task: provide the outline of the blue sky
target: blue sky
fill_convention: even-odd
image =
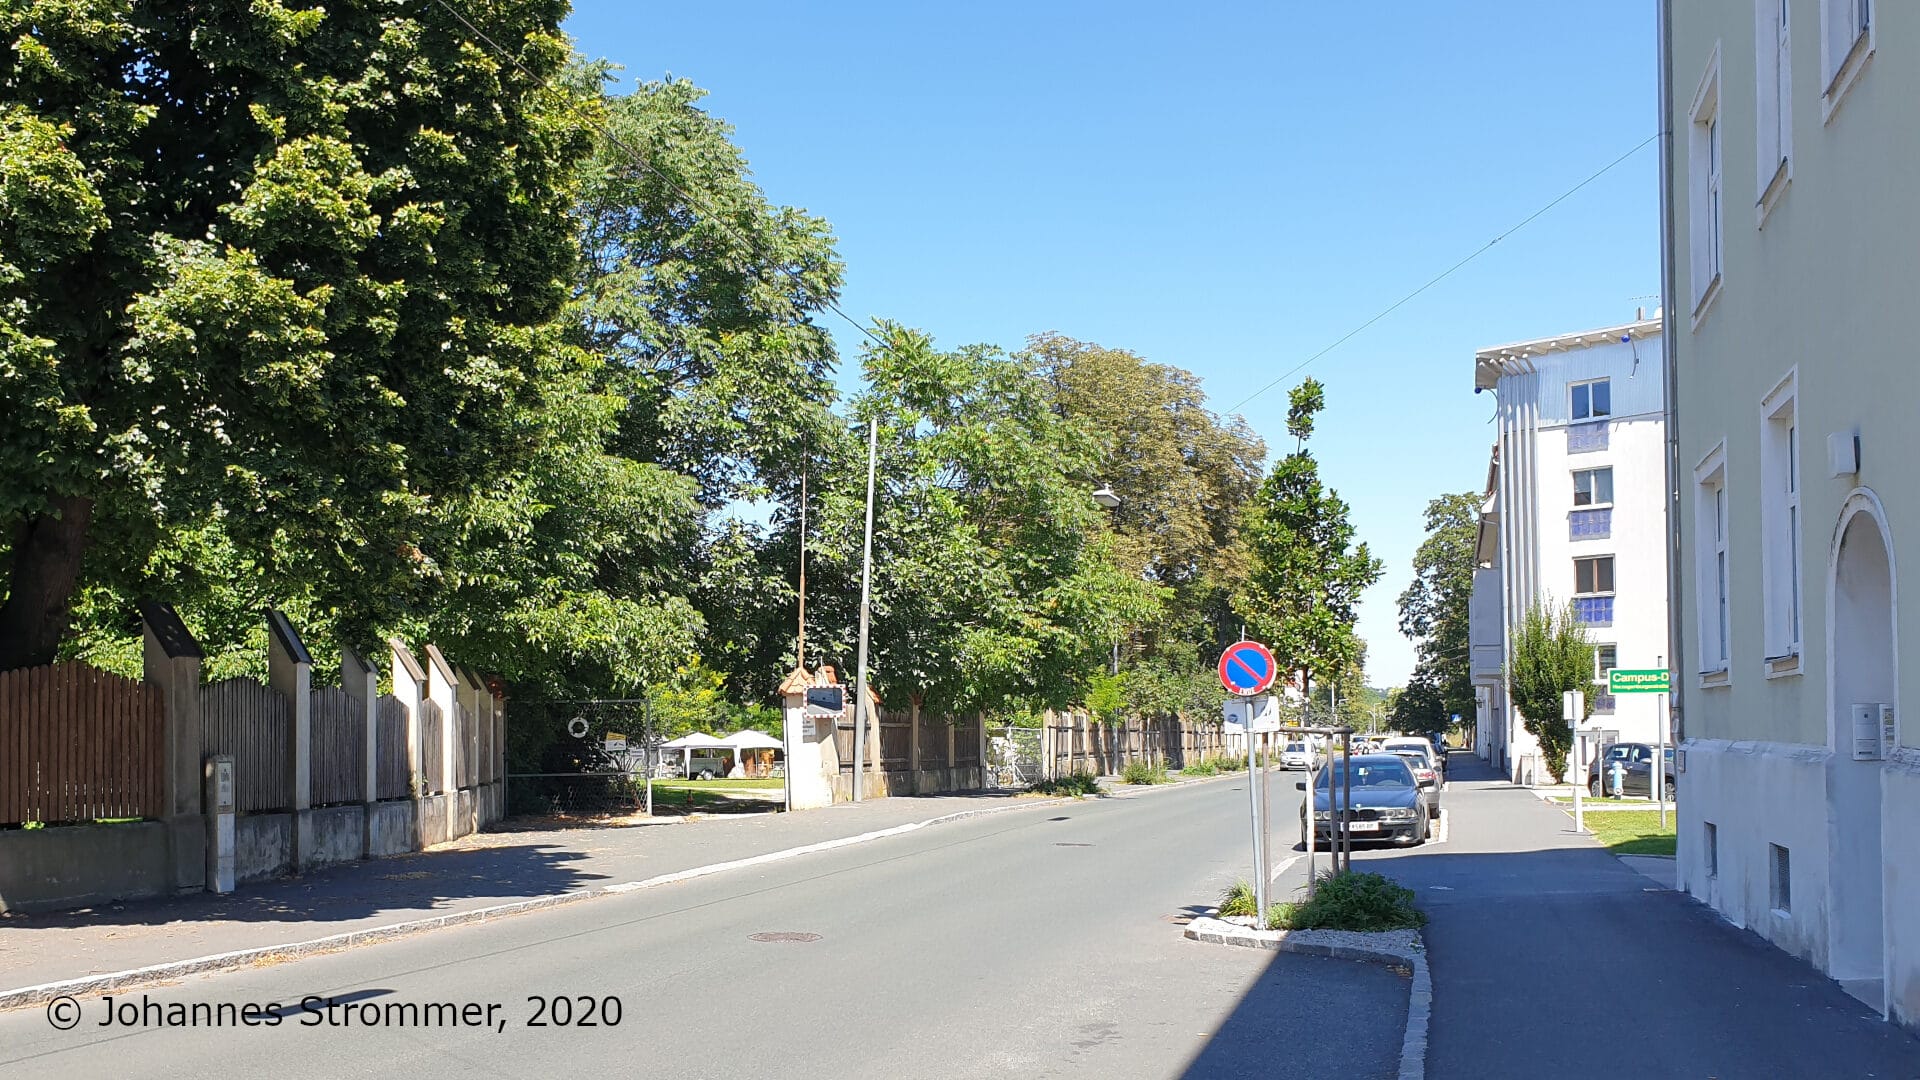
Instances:
[[[1599,0],[1349,4],[1259,3],[758,3],[636,4],[628,0],[578,0],[568,27],[586,54],[622,63],[629,78],[687,77],[710,92],[706,107],[728,121],[768,196],[822,215],[833,224],[849,269],[841,306],[856,318],[883,316],[926,329],[946,346],[985,341],[1012,347],[1051,329],[1195,371],[1223,411],[1456,262],[1654,133],[1656,82],[1654,5]],[[1480,346],[1625,322],[1658,291],[1657,153],[1653,144],[1439,285],[1307,368],[1329,388],[1315,453],[1387,572],[1361,609],[1373,683],[1400,684],[1414,664],[1394,611],[1431,496],[1482,487],[1493,432],[1491,398],[1472,395],[1471,356]],[[1297,375],[1239,410],[1278,450],[1284,441],[1285,391]],[[858,332],[832,319],[851,376]]]

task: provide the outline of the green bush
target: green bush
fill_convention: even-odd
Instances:
[[[1426,923],[1426,916],[1416,908],[1414,892],[1377,873],[1344,872],[1321,875],[1312,897],[1304,902],[1275,904],[1268,910],[1267,923],[1268,929],[1324,929],[1368,932],[1419,928]]]
[[[1214,755],[1201,758],[1184,766],[1181,771],[1183,775],[1205,777],[1246,770],[1244,760],[1231,756]]]
[[[1257,910],[1255,893],[1251,885],[1243,880],[1236,883],[1223,894],[1218,909],[1218,916],[1254,916]]]
[[[1170,777],[1164,764],[1136,760],[1127,765],[1121,775],[1124,782],[1133,785],[1142,785],[1163,784],[1170,781]]]
[[[1086,771],[1077,771],[1067,777],[1038,781],[1029,790],[1035,793],[1054,796],[1081,796],[1098,794],[1101,790],[1096,776]]]

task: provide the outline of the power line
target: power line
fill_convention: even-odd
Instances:
[[[1659,137],[1657,132],[1601,168],[1451,266],[1279,376],[1225,411],[1227,415],[1236,412],[1249,402],[1265,393],[1367,329],[1473,261],[1507,237],[1518,231],[1627,160],[1652,143]]]
[[[686,203],[705,215],[706,219],[757,256],[765,257],[765,253],[756,241],[732,226],[724,217],[697,198],[652,161],[649,156],[625,141],[606,124],[600,124],[597,129],[606,140],[626,153],[639,165],[651,172]],[[434,1],[475,36],[528,78],[545,81],[521,62],[517,56],[479,28],[463,13],[446,0]],[[845,313],[832,296],[823,298],[823,305],[876,344],[883,346],[887,343],[864,325]],[[763,284],[773,284],[762,278]]]

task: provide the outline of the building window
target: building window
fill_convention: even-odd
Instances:
[[[1712,822],[1703,822],[1704,841],[1703,845],[1706,875],[1710,878],[1716,878],[1718,873],[1717,832],[1717,825]]]
[[[1717,45],[1689,115],[1691,119],[1688,150],[1689,194],[1689,239],[1695,319],[1703,312],[1722,276],[1722,164],[1719,98],[1720,83],[1719,54]]]
[[[1822,0],[1822,42],[1824,91],[1822,96],[1824,116],[1830,119],[1840,101],[1857,78],[1874,49],[1874,5],[1871,0]]]
[[[1699,621],[1698,625],[1700,670],[1704,680],[1724,681],[1728,668],[1730,633],[1727,499],[1724,442],[1695,469],[1695,509],[1694,532]]]
[[[1770,673],[1784,673],[1781,669],[1798,670],[1795,664],[1787,663],[1801,654],[1802,634],[1801,553],[1802,520],[1800,503],[1796,411],[1797,375],[1790,375],[1762,402],[1761,473],[1761,550],[1765,585],[1762,594],[1766,656]]]
[[[1790,915],[1792,898],[1790,855],[1789,848],[1775,844],[1770,844],[1770,894],[1771,906],[1775,913],[1783,916]]]
[[[1592,695],[1593,711],[1597,713],[1612,713],[1616,711],[1615,696],[1606,691],[1609,685],[1608,672],[1617,666],[1617,644],[1599,644],[1594,647],[1595,670],[1594,681],[1597,688]]]
[[[1610,402],[1610,379],[1600,379],[1588,382],[1576,383],[1570,386],[1572,418],[1575,422],[1603,418],[1611,415]]]
[[[1612,555],[1574,559],[1575,584],[1574,613],[1577,621],[1588,626],[1611,626],[1613,622],[1614,563]]]
[[[1789,162],[1791,154],[1790,25],[1789,0],[1756,0],[1756,101],[1758,201],[1762,220],[1790,178]]]
[[[1611,555],[1575,559],[1575,593],[1580,596],[1602,594],[1612,594],[1614,590],[1614,560]]]
[[[1609,467],[1573,471],[1574,506],[1610,506],[1613,501],[1613,470]]]

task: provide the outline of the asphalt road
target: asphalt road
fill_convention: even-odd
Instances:
[[[193,979],[116,998],[121,1023],[100,1027],[109,1010],[98,998],[76,1003],[77,1028],[56,1032],[41,1009],[0,1014],[0,1077],[433,1076],[914,1077],[1387,1077],[1396,1066],[1406,1003],[1406,979],[1376,965],[1198,944],[1181,939],[1178,919],[1209,906],[1231,881],[1248,873],[1244,778],[993,815],[781,863],[290,963]],[[1275,848],[1288,855],[1299,795],[1276,775]],[[170,1010],[227,1026],[169,1027]],[[332,1011],[301,1011],[309,994],[339,1003]],[[806,936],[809,940],[754,940],[764,934]],[[249,1003],[278,1011],[243,1014]]]

